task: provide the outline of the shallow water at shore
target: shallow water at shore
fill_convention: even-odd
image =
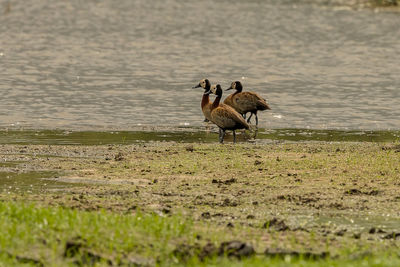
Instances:
[[[52,171],[21,171],[17,172],[8,170],[8,171],[1,170],[2,167],[7,166],[14,165],[15,168],[21,162],[14,162],[12,164],[8,164],[0,163],[0,192],[3,193],[43,193],[50,190],[62,190],[66,188],[73,186],[69,183],[62,182],[55,180],[55,177],[58,177],[59,173]]]
[[[218,140],[218,134],[215,128],[192,128],[188,127],[178,128],[142,128],[136,131],[75,131],[53,130],[6,130],[0,131],[0,144],[42,144],[73,145],[94,145],[117,144],[134,144],[138,143],[170,141],[190,143],[216,143]],[[329,130],[291,129],[275,129],[273,130],[260,128],[255,139],[254,138],[255,132],[239,132],[238,136],[238,142],[252,142],[261,143],[281,141],[314,141],[337,142],[395,142],[400,140],[400,131],[351,131]],[[228,133],[224,142],[228,143],[232,142],[232,136]]]

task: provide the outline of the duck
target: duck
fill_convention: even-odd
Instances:
[[[258,94],[254,92],[242,92],[243,87],[240,81],[232,82],[230,87],[225,90],[227,91],[233,89],[237,91],[228,96],[224,101],[224,104],[228,105],[232,107],[246,119],[246,113],[251,111],[251,114],[247,121],[249,123],[252,116],[254,113],[256,122],[256,126],[258,126],[258,120],[257,111],[269,110],[271,109],[264,98],[263,98]]]
[[[191,88],[202,88],[205,90],[201,101],[201,108],[205,118],[204,122],[212,121],[211,120],[211,107],[212,103],[209,98],[211,84],[209,80],[207,79],[202,79],[199,83],[199,84]]]
[[[223,143],[226,130],[233,130],[233,142],[236,143],[236,134],[235,130],[242,129],[248,129],[250,128],[248,124],[242,116],[230,106],[222,103],[220,103],[222,96],[223,91],[220,85],[218,84],[210,87],[209,91],[217,96],[211,106],[211,121],[219,127],[219,142]]]

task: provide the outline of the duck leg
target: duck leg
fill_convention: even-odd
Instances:
[[[233,132],[233,143],[236,143],[236,134],[234,129]]]
[[[256,111],[255,113],[256,125],[258,129],[258,116]]]
[[[223,130],[221,129],[220,143],[222,144],[223,143],[225,134],[225,130]]]
[[[252,112],[247,121],[247,123],[250,123],[250,120],[253,114]]]
[[[258,132],[258,128],[256,128],[254,134],[253,139],[256,139]]]

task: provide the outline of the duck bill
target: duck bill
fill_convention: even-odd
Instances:
[[[191,88],[193,89],[201,87],[201,85],[199,84],[193,87]]]
[[[224,90],[227,91],[232,89],[234,88],[230,87],[226,89]]]

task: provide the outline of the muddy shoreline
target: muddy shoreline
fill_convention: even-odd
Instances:
[[[6,129],[0,130],[0,144],[24,144],[28,145],[32,144],[55,145],[105,145],[109,144],[116,145],[140,144],[150,142],[209,143],[214,143],[218,137],[218,130],[216,126],[207,123],[204,127],[143,127],[130,131],[86,131],[23,129]],[[253,129],[246,131],[240,131],[238,134],[238,141],[242,143],[264,144],[280,142],[316,141],[335,142],[394,142],[400,139],[400,130],[377,130],[373,131],[365,130],[345,130],[329,129],[323,130],[301,129],[267,129],[261,128],[257,130]],[[226,137],[226,144],[232,143],[232,136],[229,132]]]
[[[169,216],[180,214],[202,225],[213,224],[222,232],[229,232],[236,239],[251,243],[256,251],[262,251],[275,246],[280,239],[278,248],[290,251],[310,251],[315,254],[327,253],[338,256],[348,246],[355,246],[362,251],[372,253],[397,247],[400,219],[399,200],[400,179],[398,168],[400,161],[400,146],[396,143],[328,143],[324,142],[304,143],[246,144],[230,145],[181,143],[173,142],[155,142],[150,143],[127,145],[0,145],[1,163],[10,162],[1,166],[1,173],[28,174],[32,172],[53,172],[43,183],[50,180],[61,183],[62,187],[44,188],[38,191],[4,189],[0,190],[0,200],[33,203],[38,205],[90,211],[106,210],[119,214],[130,214],[138,211]],[[327,245],[328,249],[320,250]]]

